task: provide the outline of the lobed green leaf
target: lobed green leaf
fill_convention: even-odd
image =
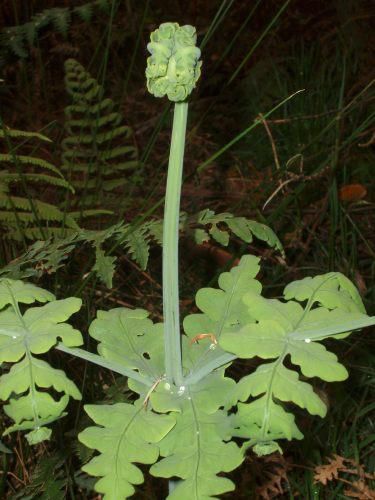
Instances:
[[[99,342],[98,351],[103,358],[117,363],[128,369],[134,369],[154,380],[158,379],[164,372],[163,324],[154,324],[148,317],[148,312],[142,309],[133,310],[123,307],[113,309],[109,311],[98,311],[97,317],[90,326],[89,330],[90,336]]]
[[[242,378],[238,384],[234,396],[234,400],[243,401],[247,401],[251,395],[255,397],[268,392],[272,383],[272,390],[273,396],[280,400],[285,402],[292,401],[300,407],[307,410],[310,414],[325,417],[327,409],[326,406],[313,390],[310,384],[300,380],[296,372],[287,368],[281,363],[274,362],[260,365],[255,372]]]
[[[375,323],[375,318],[364,315],[362,303],[354,285],[337,273],[329,274],[301,280],[286,287],[284,294],[286,302],[262,297],[259,293],[252,291],[243,294],[242,301],[253,321],[235,329],[225,328],[218,342],[221,348],[242,358],[251,358],[274,359],[274,362],[260,365],[255,372],[243,378],[238,384],[232,403],[258,397],[259,398],[246,404],[239,404],[237,418],[238,436],[249,438],[262,455],[268,450],[274,451],[278,445],[273,440],[283,438],[289,439],[302,437],[294,421],[293,415],[283,409],[280,402],[292,402],[314,415],[324,416],[326,412],[325,406],[309,384],[300,380],[296,371],[287,368],[284,364],[289,357],[292,364],[300,367],[302,374],[307,377],[317,377],[328,382],[344,380],[348,375],[347,369],[337,361],[337,357],[317,341],[329,337],[338,338],[348,334],[352,331]],[[293,299],[306,303],[304,307]]]
[[[88,447],[99,451],[100,455],[94,457],[88,464],[84,465],[83,470],[93,476],[102,478],[94,484],[96,491],[104,494],[104,500],[122,500],[134,494],[135,490],[133,485],[137,485],[143,483],[143,473],[134,463],[152,464],[159,458],[159,449],[157,445],[171,429],[175,424],[174,417],[167,415],[159,415],[145,409],[139,401],[133,405],[122,403],[118,403],[114,405],[85,405],[85,410],[92,419],[98,426],[88,428],[79,434],[79,440]]]
[[[364,305],[358,291],[351,281],[342,274],[337,272],[332,272],[322,275],[313,277],[308,277],[291,283],[286,286],[284,290],[284,297],[288,300],[295,299],[299,301],[309,300],[316,302],[329,309],[339,308],[352,312],[359,311],[357,312],[365,313]]]
[[[52,301],[56,298],[52,293],[30,283],[25,283],[20,280],[0,279],[0,309],[4,308],[4,306],[13,304],[14,300],[20,303],[30,304],[36,301],[43,302]]]
[[[231,438],[233,434],[232,418],[220,407],[226,406],[228,395],[234,388],[235,384],[233,380],[224,377],[224,370],[210,375],[196,384],[192,384],[188,387],[172,388],[162,382],[151,395],[151,405],[158,412],[173,411],[176,419],[176,424],[173,428],[159,443],[160,453],[164,458],[152,466],[150,471],[154,476],[169,478],[177,477],[181,479],[168,498],[184,500],[199,500],[212,498],[217,495],[234,490],[234,484],[229,479],[216,476],[221,472],[229,472],[240,465],[244,457],[238,446],[233,442],[227,443]]]
[[[44,439],[49,439],[51,431],[44,426],[65,415],[64,411],[71,395],[74,399],[81,399],[80,392],[73,382],[68,379],[63,371],[52,368],[49,364],[33,355],[47,352],[60,339],[68,346],[76,346],[82,344],[82,337],[80,333],[64,322],[81,307],[81,300],[73,297],[61,300],[54,300],[54,296],[48,292],[33,285],[3,278],[0,283],[1,305],[9,305],[0,312],[0,362],[15,362],[8,372],[0,376],[0,398],[10,402],[3,407],[7,415],[16,423],[7,428],[4,434],[20,430],[31,430],[26,436],[30,444],[36,444]],[[36,300],[50,302],[43,306],[29,308],[22,314],[17,303],[30,303]],[[43,391],[51,387],[62,396],[57,401],[48,393]]]
[[[229,272],[222,273],[219,278],[220,289],[204,288],[198,291],[196,297],[196,303],[202,313],[188,315],[184,320],[183,325],[186,335],[193,341],[196,336],[202,334],[211,334],[218,342],[224,332],[236,331],[247,324],[255,321],[242,301],[243,295],[249,290],[253,290],[255,295],[261,292],[261,284],[255,278],[259,271],[259,258],[247,255],[242,257],[238,265]],[[195,344],[185,348],[185,352],[190,352],[184,356],[185,369],[194,372],[220,358],[225,353],[219,345],[212,344],[209,337],[201,342],[202,347]],[[191,362],[186,366],[186,360],[191,357]]]
[[[32,373],[34,382],[38,387],[45,388],[53,387],[57,392],[63,392],[77,400],[81,399],[81,395],[76,385],[68,378],[63,370],[54,369],[46,362],[33,356],[26,357],[20,362],[12,366],[9,372],[0,378],[0,398],[5,401],[13,394],[20,394],[26,392],[30,386],[29,374]]]

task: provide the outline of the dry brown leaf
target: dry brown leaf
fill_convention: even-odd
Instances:
[[[366,283],[363,277],[359,271],[357,269],[355,272],[354,279],[355,283],[361,294],[361,295],[365,295],[366,291],[367,293],[367,288]]]
[[[353,460],[338,455],[334,455],[333,458],[328,458],[329,464],[321,465],[315,467],[315,472],[314,476],[315,482],[319,482],[326,486],[328,481],[337,480],[349,485],[345,490],[345,494],[350,498],[357,498],[363,500],[375,500],[375,491],[369,488],[365,481],[366,479],[373,480],[375,479],[375,474],[367,473],[362,465]],[[341,477],[339,477],[339,473],[343,473],[357,476],[358,480],[356,481]]]
[[[345,489],[344,493],[350,498],[357,498],[361,500],[375,500],[375,491],[369,488],[366,483],[362,480],[358,480],[353,482],[350,488]]]
[[[339,200],[347,202],[353,202],[358,201],[362,199],[367,195],[367,191],[365,187],[361,184],[349,184],[341,187],[339,191]]]
[[[334,455],[334,458],[328,458],[329,464],[321,465],[315,467],[315,471],[314,478],[315,482],[319,482],[326,486],[328,481],[332,481],[334,479],[338,479],[338,475],[340,471],[346,468],[345,463],[346,459],[338,455]]]
[[[277,454],[264,457],[264,465],[271,464],[272,469],[263,471],[267,479],[263,484],[257,487],[256,492],[256,498],[258,499],[269,500],[277,497],[285,493],[286,489],[285,488],[288,483],[287,470],[288,472],[289,465],[285,459],[278,454]]]

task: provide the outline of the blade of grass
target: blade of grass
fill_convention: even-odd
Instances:
[[[250,50],[239,65],[228,81],[227,85],[231,84],[240,72],[243,67],[247,62],[256,49],[274,25],[286,8],[290,2],[290,0],[286,0],[286,1],[271,21],[262,34],[257,40]]]
[[[253,16],[259,5],[261,4],[262,0],[257,0],[247,16],[240,27],[232,38],[230,42],[225,49],[213,68],[212,73],[216,73],[217,68],[220,66],[235,45],[239,37]]]
[[[239,134],[230,141],[217,152],[210,157],[202,163],[197,167],[197,172],[199,173],[203,171],[207,166],[219,157],[245,136],[256,127],[260,124],[262,124],[262,119],[256,118],[252,124]],[[269,111],[262,115],[264,120],[274,112],[281,107],[281,106],[294,97],[304,91],[304,88],[295,92],[286,98],[284,99]]]
[[[145,21],[148,14],[150,0],[146,0],[146,3],[144,8],[140,26],[139,26],[136,40],[135,45],[133,49],[131,58],[125,79],[122,93],[121,100],[122,101],[126,95],[129,82],[135,62],[136,57],[139,47]]]
[[[200,45],[200,49],[203,50],[203,49],[219,26],[225,18],[226,15],[232,5],[234,0],[230,0],[228,5],[226,7],[227,0],[223,0],[220,5],[218,10],[215,15]]]

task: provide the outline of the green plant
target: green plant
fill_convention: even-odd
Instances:
[[[61,34],[65,38],[67,37],[72,20],[78,19],[88,24],[92,21],[94,14],[110,13],[110,2],[107,0],[95,0],[73,8],[63,7],[46,9],[32,16],[28,23],[3,28],[0,32],[0,67],[10,55],[23,59],[28,57],[30,49],[36,45],[43,32],[49,29]]]
[[[325,416],[326,407],[311,385],[300,379],[297,365],[305,378],[318,377],[328,382],[346,379],[347,371],[321,343],[325,338],[339,339],[360,328],[375,324],[375,318],[367,316],[357,289],[344,275],[334,272],[293,282],[286,286],[282,300],[263,298],[261,285],[257,278],[260,258],[244,255],[237,266],[219,276],[219,289],[203,288],[196,294],[196,304],[200,312],[188,315],[183,322],[184,335],[179,321],[178,239],[180,224],[180,195],[188,105],[186,99],[196,84],[200,71],[200,56],[194,28],[165,22],[151,35],[150,52],[146,73],[149,91],[158,96],[168,95],[175,105],[165,204],[163,232],[163,301],[164,323],[154,323],[144,309],[115,308],[109,311],[99,311],[89,330],[90,336],[98,342],[97,355],[75,347],[81,343],[80,334],[63,323],[80,306],[77,298],[55,301],[50,293],[21,282],[6,280],[1,281],[0,343],[5,362],[16,363],[0,380],[0,397],[11,399],[17,411],[7,411],[9,416],[16,419],[16,426],[30,428],[29,439],[33,444],[49,437],[51,431],[44,426],[63,415],[68,396],[80,397],[62,371],[58,380],[54,369],[48,365],[48,385],[33,367],[41,361],[33,355],[43,353],[53,347],[127,376],[129,388],[135,393],[134,402],[84,406],[94,424],[79,434],[79,440],[86,446],[99,452],[82,469],[98,479],[94,488],[108,499],[117,500],[131,496],[135,491],[134,486],[143,482],[143,473],[134,463],[149,464],[152,475],[169,479],[169,498],[201,500],[211,498],[234,489],[233,482],[218,474],[231,471],[241,464],[249,446],[260,456],[280,449],[279,439],[301,439],[302,435],[287,404],[293,403],[314,415]],[[217,218],[213,212],[204,210],[199,217],[202,224],[208,220],[209,232],[199,233],[202,240],[210,236],[222,243],[227,242],[221,223],[247,241],[255,234],[276,247],[280,245],[270,229],[224,214]],[[256,358],[268,361],[237,382],[225,372],[237,358]],[[52,386],[59,392],[64,392],[62,409],[56,400],[51,410],[39,404],[38,387]],[[35,300],[51,302],[45,306],[20,312],[18,302],[29,304]],[[24,362],[32,369],[19,375]],[[28,391],[27,396],[14,397]],[[240,448],[238,438],[245,441]]]
[[[23,279],[31,277],[40,278],[44,273],[52,274],[65,265],[72,252],[86,244],[91,245],[95,251],[95,261],[91,271],[96,273],[102,282],[108,287],[112,288],[112,281],[116,268],[116,257],[112,252],[118,247],[124,249],[127,253],[144,271],[147,267],[151,243],[162,245],[163,220],[159,219],[152,219],[145,222],[119,223],[102,230],[88,230],[81,228],[64,230],[68,235],[64,237],[58,237],[62,233],[61,229],[48,227],[49,238],[36,241],[22,254],[0,269],[0,276],[15,279]],[[212,210],[206,209],[189,216],[182,212],[180,216],[180,231],[186,234],[197,243],[207,242],[211,239],[224,246],[228,246],[232,233],[244,242],[251,243],[254,237],[283,252],[281,244],[274,232],[268,227],[255,221],[240,217],[236,217],[229,213],[223,213],[215,214]],[[85,213],[101,214],[103,211],[91,210],[86,210]],[[110,246],[109,254],[105,253],[104,246]],[[30,232],[26,230],[26,235],[31,236]]]
[[[8,128],[0,121],[0,141],[5,147],[5,152],[0,154],[0,162],[4,169],[0,173],[0,221],[5,231],[7,237],[19,240],[44,238],[54,230],[52,223],[58,223],[59,232],[64,225],[68,230],[76,230],[79,228],[73,215],[64,213],[58,206],[36,198],[32,188],[32,184],[61,188],[68,191],[75,191],[57,167],[47,160],[33,155],[33,151],[24,153],[25,146],[29,140],[51,141],[42,134],[22,131]],[[17,187],[23,196],[18,196]]]
[[[65,126],[66,136],[62,143],[62,166],[72,184],[80,195],[70,202],[81,207],[105,204],[105,197],[115,189],[129,185],[129,173],[132,174],[139,163],[137,159],[138,154],[132,136],[132,131],[129,126],[121,124],[122,120],[121,114],[114,110],[114,103],[111,99],[103,97],[103,88],[75,59],[68,59],[65,63],[65,83],[66,89],[73,103],[65,108]],[[123,173],[128,174],[126,178]]]
[[[5,279],[1,281],[0,289],[1,325],[0,344],[1,348],[0,363],[13,363],[9,373],[1,377],[0,390],[1,399],[9,402],[4,408],[5,412],[15,423],[5,431],[4,435],[19,430],[30,430],[26,437],[31,445],[50,438],[51,430],[45,426],[63,416],[70,397],[81,399],[80,392],[73,382],[68,379],[63,371],[52,368],[49,364],[35,356],[49,351],[59,337],[68,346],[76,346],[82,344],[82,338],[80,333],[64,322],[81,307],[81,301],[76,297],[56,301],[53,294],[33,285]],[[36,301],[49,302],[45,306],[28,308],[23,314],[20,309],[20,304],[29,304]],[[50,394],[38,389],[51,387],[62,395],[57,402]]]
[[[333,37],[328,46],[313,44],[307,48],[305,44],[298,42],[289,47],[284,57],[260,58],[238,88],[243,106],[234,112],[232,119],[247,122],[249,114],[258,113],[258,107],[266,107],[281,94],[288,93],[296,86],[307,90],[297,99],[290,100],[279,117],[266,121],[241,143],[235,154],[247,161],[254,161],[262,172],[266,170],[268,175],[262,177],[258,190],[259,203],[267,207],[266,212],[273,224],[278,224],[280,233],[299,234],[309,243],[300,251],[300,238],[290,238],[290,249],[298,249],[297,262],[304,260],[314,265],[331,270],[338,269],[354,278],[350,273],[355,269],[365,276],[370,274],[367,269],[367,263],[371,264],[374,254],[366,217],[356,215],[357,203],[349,204],[341,199],[340,188],[351,183],[361,183],[370,194],[374,185],[371,173],[369,147],[355,148],[362,135],[370,134],[374,117],[373,113],[369,113],[368,103],[371,99],[373,83],[371,75],[361,74],[361,66],[358,62],[360,52],[351,47],[344,51],[354,34],[344,31],[343,36]],[[314,204],[322,204],[321,213],[310,219],[308,213]],[[366,248],[365,258],[358,248],[359,239]],[[325,184],[325,196],[315,186]],[[268,146],[270,141],[274,148]]]

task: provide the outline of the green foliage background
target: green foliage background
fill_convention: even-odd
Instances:
[[[161,291],[159,287],[162,202],[171,121],[168,106],[144,94],[145,45],[150,31],[166,17],[196,25],[204,55],[203,77],[192,102],[185,172],[187,177],[181,215],[181,303],[185,313],[192,312],[194,292],[201,287],[192,318],[188,315],[184,325],[187,336],[210,331],[215,326],[215,311],[210,310],[211,294],[226,294],[219,280],[220,290],[212,291],[220,274],[246,252],[262,256],[262,294],[248,296],[249,311],[256,302],[259,309],[257,325],[270,320],[267,307],[279,307],[280,314],[274,327],[280,334],[258,355],[262,360],[244,359],[210,382],[208,393],[230,386],[228,376],[241,381],[232,397],[240,401],[238,435],[244,436],[257,423],[259,409],[267,403],[269,378],[276,370],[284,382],[271,390],[277,402],[263,431],[269,434],[304,434],[304,440],[284,445],[284,457],[293,464],[276,497],[345,498],[345,483],[332,481],[325,486],[313,483],[313,468],[335,452],[365,465],[369,472],[375,468],[373,418],[374,366],[372,330],[338,340],[303,344],[307,354],[292,353],[281,363],[280,340],[293,333],[299,312],[297,304],[309,299],[309,291],[317,282],[303,281],[304,275],[330,275],[335,270],[355,281],[368,312],[374,314],[373,180],[372,171],[371,132],[374,118],[369,106],[373,90],[370,71],[371,3],[335,0],[329,6],[322,2],[259,1],[250,6],[234,2],[4,2],[0,8],[0,230],[1,277],[29,279],[52,291],[59,301],[69,296],[80,297],[85,307],[73,317],[73,324],[82,331],[85,348],[95,351],[95,340],[85,331],[97,312],[118,307],[148,309],[155,323],[160,322]],[[32,449],[11,434],[0,441],[4,473],[0,477],[0,494],[6,498],[94,498],[93,482],[85,472],[78,472],[84,462],[89,470],[94,451],[77,444],[77,435],[93,425],[80,404],[69,402],[69,416],[56,420],[53,442]],[[95,425],[93,435],[101,432],[98,402],[116,403],[119,415],[128,415],[134,399],[125,381],[80,360],[73,362],[60,351],[48,353],[43,362],[38,353],[31,353],[44,401],[50,392],[63,403],[54,414],[59,418],[67,399],[61,385],[46,391],[45,371],[48,382],[62,369],[75,382],[76,389],[65,381],[65,393],[77,398],[81,392]],[[84,137],[98,137],[102,132],[111,151],[115,143],[130,148],[124,161],[135,162],[126,170],[126,182],[114,170],[108,175],[110,190],[102,190],[104,175],[83,187],[73,183],[64,154],[69,150],[85,151],[100,141],[87,142]],[[75,104],[66,92],[64,62],[74,59],[98,92],[98,103],[89,103],[78,119],[96,116],[89,133],[80,126],[70,131],[64,110]],[[240,498],[257,497],[276,468],[250,452],[245,465],[212,483],[218,493],[234,481]],[[185,477],[176,497],[193,488],[189,470],[176,471],[173,457],[180,457],[187,451],[173,435],[162,446],[162,460],[150,469],[156,478],[174,476],[178,472]],[[239,461],[235,449],[225,442],[226,420],[214,397],[202,408],[198,420],[214,413],[218,429],[215,456],[227,456],[228,462],[214,465],[229,472]],[[345,318],[352,306],[348,306],[354,299],[350,292],[344,307],[350,308],[336,312],[339,273],[327,282],[332,286],[321,299],[331,312],[314,312],[333,326]],[[235,339],[225,335],[216,351],[207,351],[212,356],[230,346],[238,354],[254,355],[254,348],[243,334]],[[7,378],[9,361],[2,365],[2,398],[20,401],[30,393],[30,387],[12,386]],[[149,478],[137,489],[140,498],[165,498],[166,492],[159,479]],[[259,117],[283,98],[304,87],[305,91],[267,118],[268,131]],[[368,193],[362,199],[342,200],[340,188],[354,183],[364,187]],[[100,130],[99,120],[110,110],[123,120],[110,129]],[[162,386],[155,390],[149,403],[168,409],[176,403],[162,400]],[[336,355],[350,371],[350,382],[325,383],[335,378],[345,378],[346,372],[337,364]],[[194,442],[186,430],[187,409],[177,418],[187,442]],[[319,373],[310,365],[314,349],[325,361]],[[27,367],[24,357],[13,365],[15,379]],[[209,342],[186,346],[186,352],[206,351]],[[289,406],[278,402],[290,400],[289,387],[294,388],[295,405]],[[279,250],[282,242],[286,255],[269,251],[264,242]],[[205,465],[201,472],[208,477],[218,471]],[[97,160],[91,162],[93,172],[103,168]],[[285,288],[285,283],[297,280],[298,288]],[[279,239],[259,224],[271,225]],[[94,436],[82,439],[94,449]],[[306,378],[313,376],[314,397]],[[273,415],[286,426],[275,428]],[[185,366],[199,361],[189,355]],[[256,336],[262,335],[262,326],[256,326]],[[305,407],[314,417],[302,416]],[[302,375],[298,376],[295,365],[301,365]],[[201,439],[212,438],[208,429]],[[329,407],[325,421],[319,418]],[[216,251],[225,246],[227,255]],[[43,418],[43,400],[38,418]]]

